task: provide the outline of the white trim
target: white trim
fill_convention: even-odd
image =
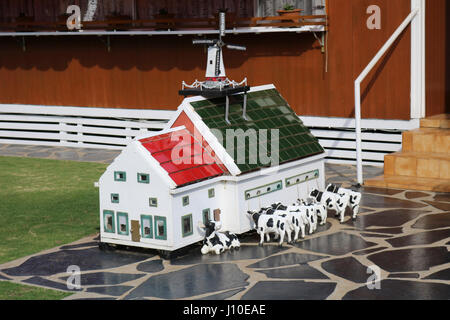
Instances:
[[[28,105],[20,104],[0,104],[0,113],[31,113],[43,115],[77,116],[87,116],[94,117],[98,116],[128,118],[136,118],[141,119],[145,118],[152,119],[167,119],[172,116],[173,111],[167,110],[141,109],[131,109],[109,108],[87,107],[61,106]]]
[[[134,138],[134,141],[138,141],[139,140],[153,137],[169,133],[183,130],[187,128],[183,125],[184,126],[180,126],[172,128],[166,128],[160,131],[150,133],[141,135]]]
[[[420,119],[402,120],[396,120],[374,119],[361,119],[361,127],[365,129],[381,129],[392,130],[412,130],[420,127]],[[319,127],[340,128],[355,128],[355,119],[353,118],[324,117],[307,116],[298,116],[307,127]]]
[[[42,32],[0,32],[0,37],[5,37],[44,36],[120,36],[127,35],[131,36],[138,35],[154,36],[161,35],[177,35],[181,36],[186,35],[204,35],[219,34],[219,30],[179,30],[169,31],[145,31],[141,30],[131,31],[94,31],[81,30],[77,32],[56,31]],[[226,30],[226,34],[248,34],[255,33],[253,34],[266,33],[288,33],[319,32],[325,32],[325,27],[321,25],[309,25],[295,28],[271,27],[260,27],[238,28]]]
[[[426,106],[425,91],[425,52],[426,48],[425,41],[425,0],[411,0],[411,9],[419,9],[417,16],[411,23],[411,108],[410,113],[412,119],[419,119],[425,117]]]

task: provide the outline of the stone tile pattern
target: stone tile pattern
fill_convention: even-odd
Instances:
[[[194,245],[181,255],[169,260],[162,260],[155,251],[101,251],[95,245],[97,240],[93,237],[24,259],[0,265],[0,281],[14,280],[33,285],[67,291],[67,265],[80,265],[82,288],[68,299],[197,299],[212,300],[235,299],[266,300],[325,299],[450,299],[449,213],[447,209],[450,204],[449,195],[430,192],[424,193],[412,193],[407,191],[364,187],[361,215],[353,222],[347,214],[345,224],[340,224],[330,212],[327,225],[318,229],[316,233],[293,245],[284,244],[281,249],[273,242],[259,248],[257,237],[250,233],[244,236],[241,250],[227,252],[220,256],[200,254],[200,247]],[[355,183],[355,167],[326,164],[327,182],[341,183],[348,187]],[[0,155],[34,156],[30,153],[47,153],[64,158],[63,150],[27,148],[25,152],[19,148],[8,148],[2,147]],[[374,264],[382,269],[381,290],[369,290],[365,283],[369,276],[367,268]],[[378,175],[381,169],[365,167],[365,177]],[[106,161],[107,155],[89,150],[89,156],[97,157],[97,161]],[[79,161],[81,152],[88,152],[77,150]],[[387,237],[373,237],[381,234]]]

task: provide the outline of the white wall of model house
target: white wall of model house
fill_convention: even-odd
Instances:
[[[214,209],[220,209],[220,219],[223,231],[229,231],[239,234],[249,231],[253,228],[253,223],[247,214],[247,210],[255,210],[279,201],[289,205],[299,197],[306,197],[310,189],[324,187],[324,154],[280,165],[277,171],[270,174],[262,174],[258,171],[240,176],[222,176],[176,189],[174,184],[139,142],[135,141],[128,146],[113,162],[99,180],[100,202],[101,242],[151,248],[172,251],[200,241],[204,238],[204,233],[198,226],[198,222],[204,222],[204,210],[209,210],[209,218],[214,220]],[[131,220],[139,221],[140,241],[135,243],[132,239]],[[114,214],[114,229],[109,233],[105,227],[105,212]],[[158,236],[157,219],[163,223],[165,230],[164,238]],[[191,230],[185,234],[183,228],[183,218],[190,220]],[[149,178],[148,183],[138,182],[138,174],[148,174]],[[145,223],[149,224],[151,231],[151,238],[147,238],[144,232]],[[125,173],[125,181],[117,181],[116,173]],[[150,204],[150,199],[157,199],[156,207]],[[120,218],[126,226],[122,235]],[[112,195],[118,195],[118,203],[113,200]]]

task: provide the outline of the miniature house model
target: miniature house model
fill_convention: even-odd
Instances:
[[[308,192],[314,188],[324,188],[324,151],[316,139],[304,125],[273,85],[250,88],[247,94],[247,111],[244,119],[242,105],[244,93],[230,96],[229,125],[225,120],[224,98],[207,99],[200,96],[185,98],[174,117],[163,131],[138,137],[126,147],[107,169],[99,180],[100,202],[101,242],[158,249],[172,251],[203,240],[204,233],[197,225],[209,219],[222,222],[222,230],[242,234],[252,229],[253,225],[247,212],[279,201],[290,204],[298,198],[307,196]],[[227,148],[227,141],[245,141],[249,132],[263,132],[268,131],[266,140],[258,140],[256,153],[252,143],[245,143],[244,147],[235,142],[235,149]],[[279,158],[279,164],[274,166],[263,162],[259,154],[267,154],[265,149],[271,149],[271,157]],[[271,129],[276,129],[277,135],[270,136]],[[236,134],[226,136],[227,131]],[[273,146],[278,143],[277,151]],[[218,133],[222,132],[223,140]]]
[[[208,220],[221,221],[221,230],[241,234],[251,230],[254,226],[247,212],[279,201],[290,204],[299,198],[305,198],[313,188],[324,189],[324,150],[273,85],[249,88],[246,84],[246,79],[240,83],[226,79],[221,51],[223,46],[233,49],[245,50],[245,46],[225,45],[221,38],[225,33],[225,12],[220,14],[220,38],[215,40],[193,40],[194,44],[209,44],[207,66],[206,81],[200,82],[196,80],[192,86],[184,83],[180,94],[193,97],[185,98],[166,128],[159,132],[138,137],[126,147],[107,169],[99,181],[100,200],[101,242],[115,244],[151,248],[166,251],[173,251],[204,239],[204,231],[197,225]]]

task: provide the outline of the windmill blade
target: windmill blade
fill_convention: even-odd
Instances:
[[[216,77],[220,75],[221,72],[220,67],[221,55],[220,57],[221,53],[221,49],[219,48],[216,53],[216,60],[215,71],[215,75]]]
[[[220,13],[219,11],[219,22],[220,36],[223,37],[225,36],[225,31],[226,27],[225,22],[225,12],[221,11]]]
[[[246,51],[246,47],[244,46],[235,45],[231,44],[228,44],[225,46],[229,49],[235,50]]]
[[[193,39],[192,42],[194,44],[199,44],[214,45],[217,41],[217,40],[201,39]]]

